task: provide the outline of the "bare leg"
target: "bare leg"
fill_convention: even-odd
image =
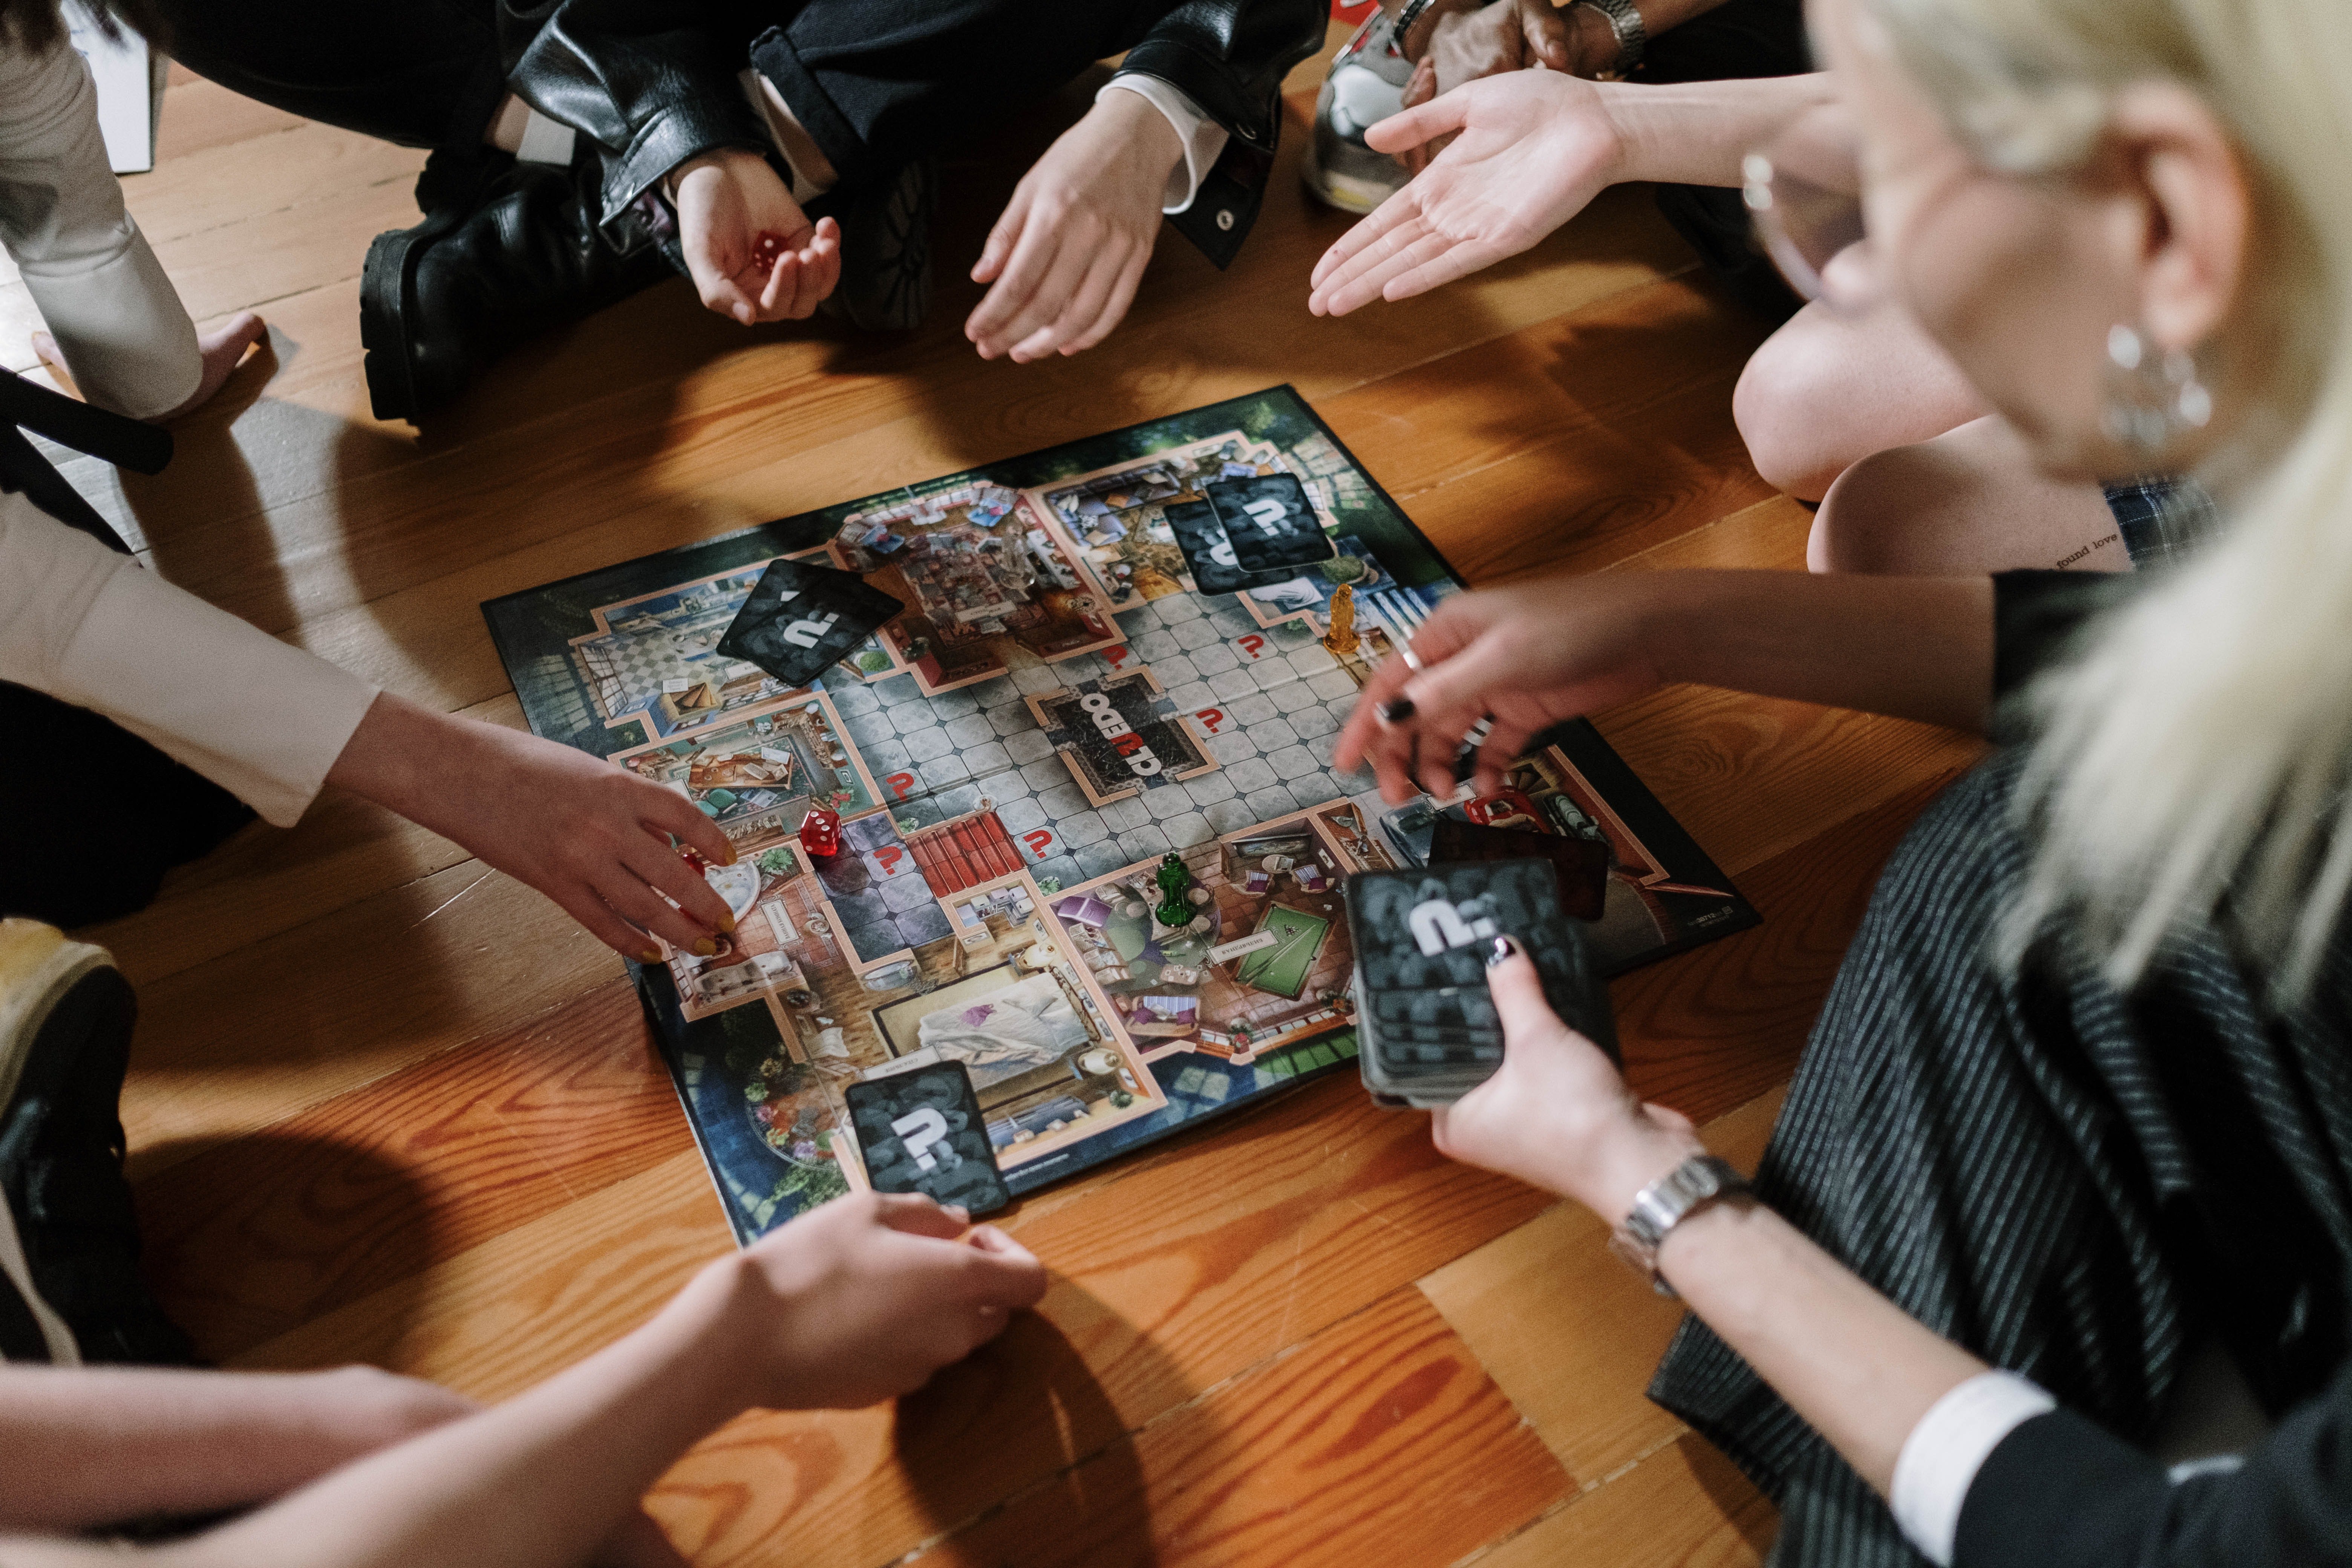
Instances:
[[[2011,426],[1989,415],[1927,441],[1882,451],[1852,464],[1831,488],[1816,518],[1808,548],[1808,563],[1814,571],[1895,574],[1977,574],[2029,567],[2121,572],[2129,566],[2116,521],[2098,486],[2054,483],[2040,475]]]
[[[1846,468],[1874,452],[1930,439],[1989,411],[1953,363],[1897,306],[1883,305],[1864,317],[1839,317],[1817,304],[1805,307],[1759,349],[1748,363],[1735,391],[1734,416],[1759,473],[1776,487],[1802,500],[1819,500]]]

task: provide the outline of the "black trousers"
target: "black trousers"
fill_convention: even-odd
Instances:
[[[1070,79],[1096,61],[1130,47],[1173,7],[1176,0],[814,0],[739,6],[715,23],[741,32],[744,59],[769,78],[849,186],[887,176],[909,158],[941,150],[995,122],[1024,101]],[[173,58],[207,79],[276,108],[404,145],[429,147],[477,143],[504,90],[499,39],[491,5],[467,0],[163,0]]]
[[[254,817],[252,810],[224,790],[108,719],[20,686],[0,681],[0,916],[27,916],[68,928],[118,917],[151,902],[166,870],[203,856]]]

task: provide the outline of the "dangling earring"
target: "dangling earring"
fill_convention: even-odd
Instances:
[[[2194,357],[2185,351],[2172,350],[2155,356],[2140,332],[2120,322],[2110,329],[2107,340],[2106,402],[2102,416],[2102,429],[2109,438],[2147,457],[2160,452],[2187,431],[2205,427],[2214,412],[2211,395],[2200,379]]]

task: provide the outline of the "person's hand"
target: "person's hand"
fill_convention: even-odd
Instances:
[[[1130,305],[1159,232],[1162,197],[1170,174],[1185,153],[1167,118],[1141,94],[1123,90],[1108,94],[1055,143],[1020,182],[971,271],[973,280],[992,285],[966,322],[965,334],[986,360],[1003,355],[1023,363],[1054,353],[1074,354],[1097,343],[1116,327]]]
[[[968,1227],[967,1216],[920,1195],[861,1193],[833,1201],[772,1233],[738,1256],[717,1263],[696,1289],[725,1294],[720,1331],[751,1380],[752,1402],[772,1408],[860,1408],[911,1391],[1003,1330],[1012,1312],[1034,1305],[1046,1289],[1046,1271],[1034,1257],[994,1226]]]
[[[1465,83],[1510,71],[1538,68],[1589,77],[1595,73],[1585,66],[1585,31],[1572,21],[1588,14],[1599,17],[1591,7],[1556,9],[1549,0],[1496,0],[1474,10],[1446,12],[1436,20],[1427,45],[1402,94],[1402,108],[1414,108]],[[1419,174],[1440,148],[1424,142],[1396,154],[1410,172]]]
[[[716,951],[714,932],[732,931],[735,922],[725,902],[670,844],[673,837],[713,864],[732,864],[735,852],[722,831],[683,795],[572,748],[491,723],[436,713],[386,692],[378,697],[329,774],[329,780],[397,811],[550,897],[597,938],[622,953],[651,963],[660,958],[646,932],[706,957]]]
[[[1504,772],[1535,734],[1559,722],[1611,706],[1662,684],[1666,638],[1675,623],[1668,602],[1672,574],[1627,573],[1551,579],[1448,597],[1412,635],[1410,647],[1423,668],[1416,674],[1399,652],[1373,671],[1338,741],[1334,767],[1345,771],[1369,761],[1386,801],[1402,805],[1421,788],[1441,797],[1454,789],[1454,761],[1466,734],[1484,719],[1492,721],[1476,760],[1480,788],[1499,788]]]
[[[195,392],[181,405],[152,420],[155,423],[168,423],[194,411],[215,395],[244,359],[248,350],[266,334],[266,323],[257,313],[240,310],[216,327],[197,333],[202,372]],[[55,339],[46,330],[32,332],[31,344],[37,357],[60,387],[74,396],[79,394]]]
[[[1431,1130],[1437,1148],[1450,1157],[1507,1174],[1580,1202],[1613,1226],[1622,1220],[1643,1187],[1672,1171],[1690,1155],[1705,1152],[1690,1121],[1675,1111],[1636,1100],[1610,1058],[1591,1041],[1569,1028],[1549,1007],[1536,966],[1514,942],[1511,955],[1489,968],[1489,985],[1506,1033],[1506,1058],[1494,1076],[1454,1103],[1433,1111]]]
[[[807,319],[838,285],[841,263],[839,226],[829,217],[812,224],[765,157],[746,149],[728,148],[699,156],[678,166],[671,175],[672,200],[678,222],[680,246],[691,279],[706,308],[742,323]],[[761,260],[761,236],[775,236],[783,246],[771,264]]]
[[[1396,153],[1442,136],[1454,137],[1423,172],[1347,233],[1320,258],[1312,274],[1309,310],[1319,315],[1343,315],[1376,299],[1402,300],[1529,248],[1573,216],[1618,177],[1623,142],[1596,84],[1547,70],[1513,72],[1469,83],[1430,102],[1382,120],[1366,133],[1366,142],[1378,151]]]

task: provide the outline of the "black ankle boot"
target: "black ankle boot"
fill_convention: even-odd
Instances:
[[[436,151],[417,184],[417,199],[427,216],[415,227],[379,235],[368,251],[362,279],[362,325],[367,383],[375,416],[413,420],[456,399],[479,366],[542,331],[574,321],[670,275],[670,267],[650,244],[623,257],[600,233],[596,160],[585,150],[572,168],[520,163],[506,153],[469,148]]]
[[[117,1107],[136,1008],[131,989],[102,950],[67,941],[52,928],[22,920],[0,921],[0,1352],[11,1360],[191,1365],[196,1359],[193,1345],[151,1295],[139,1271],[140,1235],[122,1163],[126,1147]]]

